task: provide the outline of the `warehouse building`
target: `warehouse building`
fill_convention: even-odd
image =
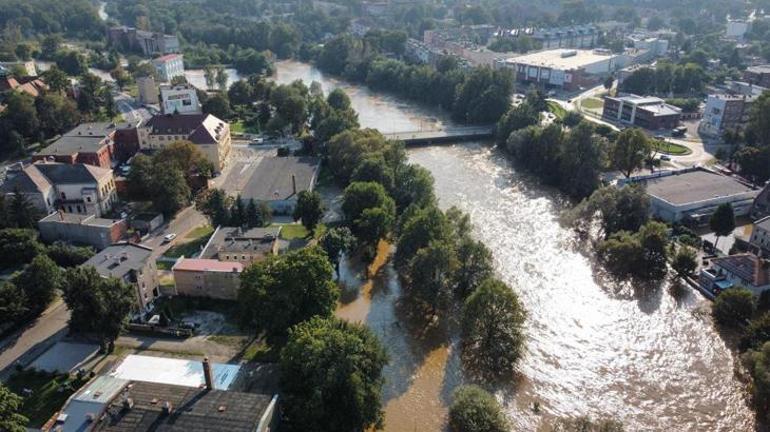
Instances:
[[[621,66],[618,62],[619,56],[602,49],[587,50],[577,49],[555,49],[532,53],[507,59],[503,62],[502,66],[513,70],[517,81],[528,83],[535,83],[539,85],[574,90],[595,84],[612,74]]]

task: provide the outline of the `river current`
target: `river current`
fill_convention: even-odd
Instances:
[[[558,215],[565,207],[560,196],[519,172],[487,142],[409,149],[409,160],[431,170],[442,209],[454,205],[471,214],[475,236],[493,251],[498,276],[515,289],[528,311],[526,356],[520,363],[520,376],[509,386],[495,391],[516,431],[540,431],[556,417],[611,416],[621,420],[629,431],[749,431],[755,428],[754,415],[746,403],[742,384],[733,374],[737,360],[712,326],[709,303],[687,287],[619,285],[604,279],[601,271],[584,252],[571,232],[558,224]],[[457,341],[423,333],[409,325],[399,303],[400,288],[391,265],[385,264],[372,279],[363,283],[359,291],[344,299],[337,315],[371,326],[386,346],[392,359],[385,371],[385,429],[389,431],[439,431],[444,430],[452,389],[464,381],[457,353]],[[298,79],[320,82],[327,92],[338,86],[347,92],[363,126],[391,133],[433,128],[452,123],[442,114],[326,76],[308,64],[279,61],[275,79],[283,84]],[[342,272],[346,281],[364,280],[345,265]],[[532,407],[539,403],[538,414]]]

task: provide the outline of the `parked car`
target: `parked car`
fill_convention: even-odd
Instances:
[[[671,157],[668,155],[661,155],[660,158],[660,160],[665,161],[671,161]]]
[[[684,137],[687,131],[687,128],[683,126],[682,127],[678,127],[673,129],[672,132],[672,136],[675,137]]]
[[[175,239],[177,236],[177,234],[173,233],[172,233],[165,235],[163,238],[163,243],[168,243]]]

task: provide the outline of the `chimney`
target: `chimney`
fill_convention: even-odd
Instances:
[[[202,364],[203,366],[203,370],[205,382],[205,386],[207,390],[213,390],[213,379],[211,367],[208,357],[205,357]]]
[[[293,195],[296,195],[297,193],[296,180],[296,176],[293,174],[291,175],[292,181]]]

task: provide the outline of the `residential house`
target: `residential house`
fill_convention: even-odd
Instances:
[[[264,260],[268,256],[278,254],[278,240],[280,233],[280,227],[271,227],[244,229],[237,227],[218,227],[212,235],[199,257],[206,260],[217,260],[230,263],[239,263],[245,266]]]
[[[681,115],[681,109],[677,107],[667,104],[664,100],[656,97],[643,97],[631,94],[631,95],[614,97],[608,96],[604,98],[603,118],[616,122],[640,127],[651,130],[666,129],[673,129],[678,125]]]
[[[41,239],[49,243],[58,241],[91,246],[98,250],[104,249],[125,237],[128,226],[126,219],[111,219],[99,218],[93,215],[83,215],[60,212],[55,212],[40,220],[38,224]]]
[[[94,267],[99,274],[106,278],[114,277],[134,287],[135,311],[142,312],[150,310],[155,299],[160,296],[159,281],[155,259],[150,248],[142,245],[130,243],[120,243],[109,246],[96,254],[82,265]]]
[[[746,288],[758,295],[765,290],[770,289],[770,262],[750,253],[745,253],[714,258],[709,261],[709,266],[700,271],[699,282],[701,289],[716,296],[724,290],[739,286]]]
[[[176,77],[184,77],[184,71],[183,54],[168,54],[152,60],[152,63],[156,70],[160,81],[169,82]]]
[[[670,223],[683,222],[694,225],[706,224],[716,208],[723,204],[730,204],[736,216],[745,216],[749,214],[753,201],[760,192],[753,187],[743,183],[732,177],[725,176],[707,169],[695,167],[676,171],[660,171],[654,174],[629,178],[621,183],[640,183],[645,186],[647,195],[650,199],[650,212],[655,217]]]
[[[139,142],[141,149],[151,151],[161,149],[177,141],[186,140],[196,145],[217,170],[221,170],[224,166],[232,147],[229,123],[209,114],[166,114],[154,116],[138,129]]]
[[[228,300],[236,300],[240,283],[240,275],[245,267],[239,262],[227,262],[214,259],[190,259],[182,257],[178,259],[172,268],[175,284],[175,294],[184,296],[214,298]]]
[[[761,256],[770,257],[770,215],[762,219],[758,220],[753,223],[753,227],[749,242],[750,245],[754,252]]]
[[[312,157],[263,157],[248,180],[245,186],[240,192],[241,198],[246,201],[253,199],[257,202],[263,202],[268,204],[273,212],[277,214],[292,214],[297,200],[297,194],[302,191],[312,191],[315,186],[320,168],[320,159]]]
[[[42,213],[49,214],[57,210],[68,213],[101,216],[110,211],[117,201],[114,178],[111,170],[85,164],[65,164],[54,162],[39,162],[30,165],[16,164],[8,169],[6,182],[0,186],[0,192],[8,198],[17,192],[23,195]]]
[[[92,165],[107,169],[117,165],[118,161],[127,159],[138,151],[138,138],[136,130],[136,124],[128,123],[96,122],[94,123],[84,123],[69,131],[64,133],[62,137],[43,149],[33,156],[33,161],[50,160],[69,164],[80,163]]]
[[[177,85],[162,85],[160,88],[161,104],[161,108],[164,114],[201,114],[202,112],[200,103],[197,94],[197,89],[190,84],[181,84]]]

